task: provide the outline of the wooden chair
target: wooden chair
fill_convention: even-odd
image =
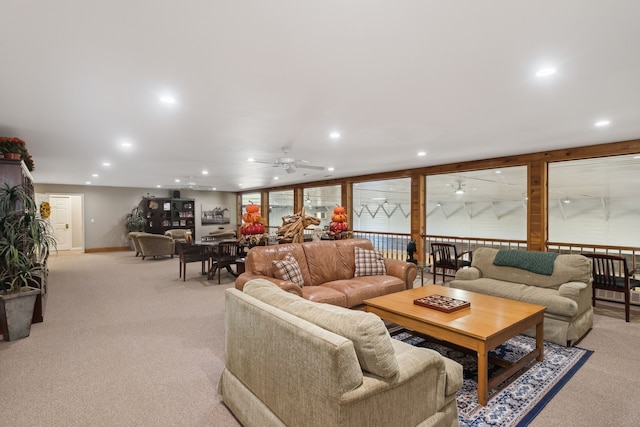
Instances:
[[[458,255],[456,245],[445,243],[432,243],[431,245],[433,276],[433,283],[436,284],[437,269],[442,269],[442,281],[445,282],[445,270],[452,270],[456,271],[461,268],[471,265],[472,255],[472,251],[466,251],[459,254]],[[468,254],[469,260],[461,259]]]
[[[212,253],[212,262],[210,272],[208,278],[212,279],[217,270],[218,284],[222,283],[220,277],[222,267],[226,269],[228,272],[237,277],[237,274],[231,268],[232,265],[236,265],[239,257],[238,244],[236,241],[222,241],[214,249]]]
[[[207,274],[208,269],[210,266],[210,259],[209,248],[204,245],[195,245],[191,243],[183,242],[176,242],[180,262],[179,265],[179,277],[182,277],[184,282],[186,279],[186,266],[188,263],[199,262],[201,263],[201,274],[203,275]],[[205,262],[208,265],[205,267]]]
[[[620,256],[590,253],[581,254],[592,259],[592,305],[596,307],[596,299],[603,299],[596,297],[596,289],[599,289],[616,292],[620,292],[624,294],[625,311],[625,321],[629,323],[630,315],[630,289],[640,285],[640,280],[632,279],[627,266],[626,258]]]

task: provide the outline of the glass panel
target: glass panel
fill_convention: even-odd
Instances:
[[[285,216],[294,214],[294,203],[293,205],[294,194],[293,190],[286,190],[282,191],[275,191],[269,192],[269,213],[268,217],[269,225],[274,234],[276,229],[282,225],[282,217]]]
[[[304,206],[306,215],[314,216],[322,221],[319,226],[319,228],[329,227],[334,206],[341,205],[341,185],[335,185],[333,186],[328,186],[307,188],[303,190],[303,194]]]
[[[449,174],[433,175],[427,176],[426,187],[426,227],[428,235],[525,240],[527,229],[527,214],[526,203],[527,185],[526,166],[500,168]]]
[[[637,193],[640,186],[640,155],[624,155],[619,156],[550,163],[548,168],[549,190],[549,241],[556,242],[625,246],[638,246],[638,235],[637,230],[640,207],[640,198]]]
[[[411,182],[409,178],[395,179],[357,183],[353,185],[353,212],[349,219],[353,230],[404,233],[410,233],[410,214],[411,210],[410,189]]]
[[[259,206],[261,205],[261,195],[260,191],[255,193],[246,193],[241,195],[241,197],[242,213],[246,212],[245,207],[249,204],[255,204]]]

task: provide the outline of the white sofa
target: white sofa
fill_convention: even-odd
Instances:
[[[391,338],[381,319],[374,314],[323,303],[315,303],[283,290],[273,283],[263,279],[255,279],[246,283],[242,291],[234,288],[226,290],[225,338],[226,344],[225,368],[219,382],[218,389],[225,403],[244,426],[303,426],[307,427],[356,426],[380,427],[425,426],[458,426],[456,391],[462,386],[462,366],[434,351],[413,346]]]

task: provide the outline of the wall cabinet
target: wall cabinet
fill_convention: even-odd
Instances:
[[[175,229],[190,229],[194,237],[195,235],[195,199],[169,198],[157,198],[143,198],[140,204],[142,210],[147,221],[145,228],[145,232],[157,234],[164,234],[166,230]]]

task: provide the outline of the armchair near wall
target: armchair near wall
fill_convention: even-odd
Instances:
[[[139,243],[143,261],[147,256],[156,257],[169,255],[172,259],[175,252],[175,245],[174,241],[171,237],[157,234],[145,233],[137,234],[137,239]]]
[[[143,232],[139,232],[135,231],[134,232],[130,232],[129,235],[128,235],[133,245],[133,247],[136,253],[135,254],[136,257],[140,254],[142,253],[137,237],[139,234],[143,234]]]

